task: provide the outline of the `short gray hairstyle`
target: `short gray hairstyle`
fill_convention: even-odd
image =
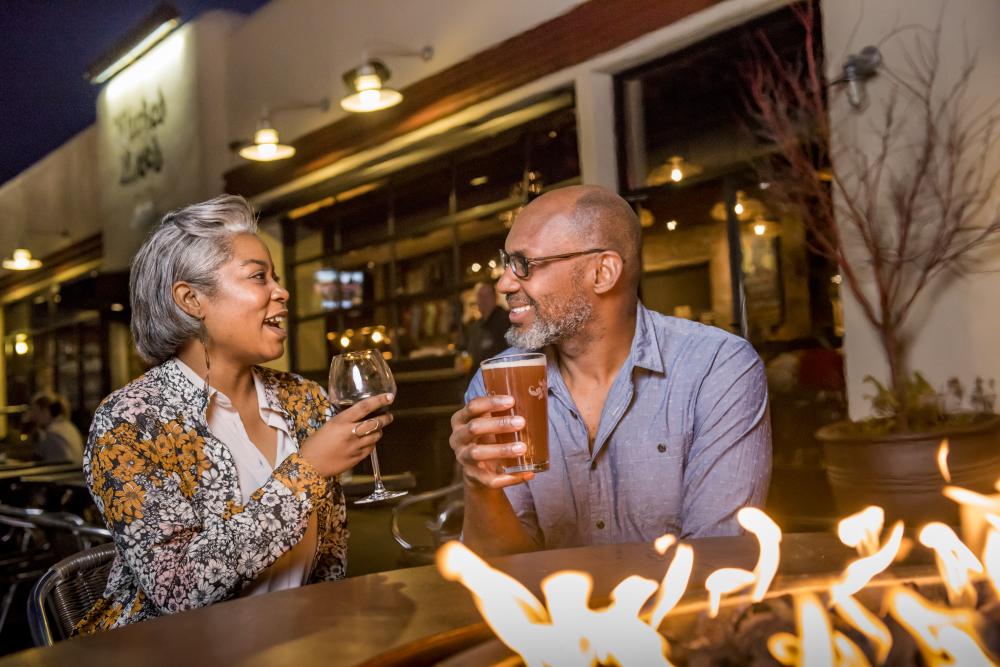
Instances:
[[[167,213],[143,244],[132,261],[130,279],[131,333],[139,354],[150,364],[160,364],[174,356],[186,342],[199,335],[201,323],[198,319],[184,312],[173,299],[173,284],[183,281],[211,296],[217,287],[217,272],[232,256],[232,238],[239,234],[257,234],[257,222],[253,209],[242,196],[223,195],[205,202],[184,207]]]

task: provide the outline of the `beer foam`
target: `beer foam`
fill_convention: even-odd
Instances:
[[[547,360],[545,356],[527,359],[518,359],[514,358],[508,362],[504,357],[495,358],[490,360],[483,361],[482,366],[483,370],[494,369],[502,369],[518,367],[547,366]]]

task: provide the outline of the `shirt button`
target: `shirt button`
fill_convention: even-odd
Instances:
[[[597,529],[604,529],[605,525],[604,521],[602,520],[598,520],[595,525]]]
[[[661,453],[665,453],[667,449],[665,444],[661,443],[657,445],[657,450]]]

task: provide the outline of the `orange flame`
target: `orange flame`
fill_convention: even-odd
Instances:
[[[918,537],[923,545],[934,550],[939,571],[947,589],[949,602],[953,605],[975,606],[977,597],[972,581],[971,573],[983,574],[983,566],[968,547],[961,541],[951,528],[941,522],[932,522],[923,527]]]
[[[659,593],[654,603],[649,622],[651,627],[658,628],[667,614],[674,608],[683,595],[687,587],[693,567],[694,554],[693,550],[689,545],[681,544],[677,548],[673,559],[661,583]]]
[[[671,534],[665,534],[655,539],[654,544],[654,548],[660,555],[664,555],[669,548],[674,545],[677,541],[676,537]]]
[[[986,516],[989,513],[1000,515],[1000,496],[988,496],[960,487],[948,486],[943,489],[944,495],[960,505],[961,528],[963,541],[976,553],[982,550],[987,529]]]
[[[877,616],[862,605],[853,596],[847,596],[833,601],[834,609],[844,620],[867,638],[876,649],[876,663],[881,664],[887,660],[892,646],[892,638],[890,630]]]
[[[789,633],[776,633],[768,639],[768,648],[772,656],[780,663],[792,667],[870,667],[870,663],[856,644],[841,633],[834,631],[828,615],[817,597],[812,594],[795,595],[796,623],[796,636]]]
[[[857,549],[860,556],[865,557],[870,556],[878,551],[880,535],[884,524],[884,510],[880,507],[872,505],[863,510],[841,520],[838,524],[838,538],[846,545]]]
[[[779,526],[764,512],[756,508],[747,507],[740,510],[737,515],[738,522],[748,531],[754,534],[758,541],[759,547],[758,561],[753,572],[756,581],[751,595],[753,602],[759,602],[763,599],[777,572],[780,558],[780,544],[782,537],[782,532]]]
[[[705,587],[709,593],[709,602],[710,606],[708,614],[710,618],[715,618],[718,614],[722,595],[735,592],[750,585],[756,580],[752,572],[739,568],[720,568],[709,575],[705,582]]]
[[[986,514],[986,520],[989,527],[986,538],[986,544],[983,553],[983,561],[987,576],[997,596],[1000,597],[1000,517],[994,514]]]
[[[946,482],[950,483],[952,481],[948,464],[948,458],[950,450],[948,438],[946,438],[941,441],[937,455],[937,464],[942,476]]]
[[[831,596],[834,600],[840,601],[847,597],[852,596],[867,585],[872,579],[891,565],[902,544],[903,532],[903,521],[897,521],[894,525],[889,538],[881,548],[870,556],[858,559],[849,564],[842,575],[840,580],[831,586],[830,590]]]
[[[966,667],[991,666],[995,664],[989,656],[975,630],[975,614],[969,610],[954,610],[931,603],[915,592],[901,587],[897,587],[888,592],[886,601],[889,611],[904,628],[916,639],[925,663],[930,667],[959,665]]]

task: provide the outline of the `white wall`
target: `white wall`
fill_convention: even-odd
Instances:
[[[906,69],[900,46],[913,38],[905,31],[891,41],[883,38],[896,27],[917,24],[931,29],[943,20],[943,43],[942,89],[952,83],[966,51],[977,55],[978,64],[969,89],[969,99],[979,108],[1000,96],[1000,39],[996,39],[1000,22],[1000,2],[987,0],[828,0],[824,4],[824,38],[832,75],[847,55],[869,44],[878,44],[883,52],[885,67],[897,70]],[[922,371],[935,386],[941,387],[949,377],[957,377],[969,387],[977,375],[1000,380],[1000,336],[1000,311],[991,305],[1000,288],[1000,273],[981,273],[940,283],[931,289],[913,314],[908,330],[912,338],[909,368]],[[861,382],[868,373],[884,381],[889,374],[878,341],[859,308],[844,289],[845,346],[850,412],[854,419],[870,413],[864,396],[872,392]],[[877,148],[876,138],[868,124],[883,109],[891,81],[883,74],[869,82],[870,106],[862,115],[855,114],[841,101],[830,108],[835,152],[845,142],[853,142],[871,155]],[[1000,169],[1000,149],[993,150],[983,168]],[[996,216],[1000,207],[1000,192],[996,192],[988,211]],[[1000,251],[993,249],[993,269],[1000,268]]]
[[[43,257],[101,231],[101,221],[98,199],[98,183],[95,165],[97,161],[97,133],[93,125],[72,138],[55,151],[0,187],[0,253],[5,258],[10,256],[14,248],[22,242],[26,243],[35,257]],[[58,233],[65,228],[70,232],[69,238],[62,238]],[[0,276],[10,272],[0,269]]]
[[[113,270],[125,269],[151,225],[172,208],[209,198],[220,192],[220,174],[226,155],[225,81],[228,69],[224,45],[230,30],[241,20],[238,15],[214,11],[182,27],[107,84],[101,92],[97,107],[98,154],[101,213],[104,224],[104,269]],[[144,169],[137,164],[145,155],[149,160]]]

